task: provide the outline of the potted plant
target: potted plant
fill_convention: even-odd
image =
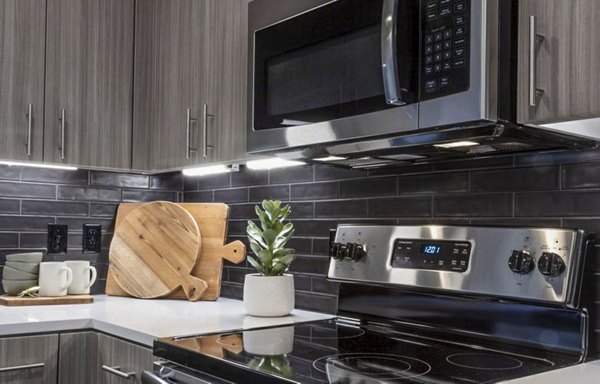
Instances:
[[[246,275],[244,287],[244,306],[248,315],[267,317],[285,316],[289,314],[294,306],[294,283],[293,276],[286,273],[295,257],[293,249],[285,247],[294,232],[294,225],[289,222],[285,223],[291,212],[291,208],[288,204],[282,207],[280,201],[264,200],[261,207],[256,206],[255,210],[260,222],[260,227],[250,220],[248,221],[247,234],[254,257],[249,255],[247,259],[252,266],[256,269],[258,273]]]

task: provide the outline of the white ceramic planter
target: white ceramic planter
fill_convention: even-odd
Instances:
[[[247,331],[243,333],[243,346],[245,351],[254,355],[267,356],[276,356],[288,354],[292,352],[293,348],[294,330],[294,326],[288,326],[271,329]]]
[[[247,274],[245,277],[244,290],[244,306],[246,311],[249,315],[263,317],[278,317],[288,315],[294,307],[295,302],[294,295],[294,281],[292,275],[274,276],[263,276],[259,274]]]

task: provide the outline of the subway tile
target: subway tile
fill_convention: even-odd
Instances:
[[[32,201],[24,200],[22,203],[22,213],[26,215],[42,215],[65,216],[88,216],[89,210],[89,204],[82,202],[45,201]]]
[[[336,228],[337,224],[337,220],[294,220],[295,230],[295,236],[310,237],[328,237],[330,228]]]
[[[245,235],[246,233],[247,221],[245,220],[231,220],[231,218],[228,222],[228,233],[231,238],[231,236],[240,235]]]
[[[198,183],[199,177],[195,177],[183,176],[183,192],[199,190],[198,189]],[[225,186],[229,188],[229,185]]]
[[[256,217],[255,209],[254,207],[258,204],[231,204],[230,207],[230,216],[229,214],[230,219],[255,219]]]
[[[314,215],[314,203],[310,202],[300,202],[296,203],[285,203],[290,205],[291,209],[290,220],[294,221],[295,219],[302,218],[312,218]]]
[[[516,216],[526,216],[530,217],[537,216],[546,217],[550,216],[557,217],[580,216],[584,217],[595,216],[600,216],[600,191],[553,191],[551,192],[543,192],[521,193],[516,194]]]
[[[93,217],[111,217],[111,218],[115,217],[117,212],[118,204],[91,203],[90,206],[90,216]]]
[[[600,188],[600,162],[595,163],[591,163],[567,165],[563,166],[563,188],[566,189]]]
[[[363,178],[367,176],[367,170],[361,170],[338,167],[333,166],[329,165],[321,165],[319,164],[314,166],[315,177],[315,181],[335,180],[357,178]]]
[[[471,192],[512,192],[525,191],[554,190],[559,188],[559,166],[546,166],[544,167],[534,167],[479,171],[471,173]]]
[[[567,218],[563,220],[563,227],[569,229],[581,229],[588,232],[594,233],[600,236],[600,218],[591,218],[587,219],[583,218]]]
[[[4,182],[0,182],[0,196],[5,197],[18,197],[49,198],[53,199],[56,198],[56,185],[22,183]]]
[[[59,217],[57,220],[57,224],[63,224],[68,225],[69,231],[83,231],[83,224],[98,224],[102,226],[102,230],[103,234],[106,232],[112,232],[114,229],[114,219],[105,219],[83,218]]]
[[[574,151],[564,150],[544,152],[524,153],[526,154],[515,155],[515,165],[527,165],[560,164],[583,163],[587,162],[600,161],[600,149],[594,149],[596,150]]]
[[[346,200],[342,201],[331,201],[315,202],[315,217],[320,218],[326,218],[330,217],[334,218],[363,217],[367,216],[368,206],[368,200]]]
[[[18,214],[20,211],[20,201],[15,199],[0,199],[0,213],[5,214]]]
[[[4,216],[0,216],[0,230],[5,231],[37,231],[41,230],[46,231],[48,223],[55,223],[55,219],[53,217],[41,216],[6,216],[2,215]]]
[[[326,239],[313,239],[313,243],[312,254],[315,255],[325,255],[325,256],[329,255],[329,240],[328,238]]]
[[[109,172],[91,171],[90,174],[90,184],[97,186],[121,187],[132,188],[149,188],[149,176],[145,175]]]
[[[291,185],[290,187],[291,191],[291,200],[316,200],[337,198],[339,195],[339,182],[326,182],[324,183],[311,183]]]
[[[397,198],[392,198],[376,199],[370,200],[368,205],[369,217],[427,217],[431,216],[431,197],[399,197]]]
[[[340,182],[340,196],[343,198],[366,197],[372,197],[396,195],[397,181],[396,177],[376,177],[372,178],[355,180],[348,180]]]
[[[204,176],[197,178],[198,182],[197,190],[206,190],[227,188],[231,188],[231,177],[232,177],[230,173],[226,173],[224,174],[220,174]]]
[[[311,290],[311,276],[296,273],[292,275],[294,276],[294,285],[295,291],[301,291],[310,292]]]
[[[47,231],[42,233],[22,233],[20,237],[20,248],[45,248],[47,245]]]
[[[273,200],[290,201],[290,189],[288,185],[277,185],[275,186],[253,187],[249,188],[249,201],[254,202],[260,202],[266,199]]]
[[[248,203],[248,188],[241,188],[237,189],[214,190],[214,202],[233,203]]]
[[[15,248],[19,247],[19,234],[17,233],[0,233],[0,248]]]
[[[18,167],[5,165],[0,165],[0,179],[11,180],[16,180],[16,181],[20,180],[20,176],[22,167]]]
[[[239,172],[235,172],[231,173],[231,186],[234,187],[251,186],[268,185],[268,171],[257,171],[249,170],[242,166],[242,170]]]
[[[513,203],[512,194],[500,194],[455,195],[439,196],[434,196],[434,216],[455,216],[478,217],[501,217],[512,216],[513,210]]]
[[[403,176],[398,178],[398,191],[400,195],[405,194],[423,194],[446,193],[468,192],[469,184],[469,177],[467,172],[451,172],[447,173],[439,173],[419,175]]]
[[[291,240],[287,243],[286,247],[294,249],[296,254],[305,255],[310,255],[312,247],[312,243],[311,239],[304,238],[293,236]]]
[[[141,189],[137,190],[131,189],[124,189],[122,192],[122,200],[125,202],[139,202],[162,201],[177,202],[177,193],[175,192],[148,190]]]
[[[323,275],[327,274],[329,266],[329,259],[325,257],[319,257],[305,256],[299,255],[301,256],[297,256],[293,263],[291,264],[290,271],[298,273],[302,273],[319,274]]]
[[[270,184],[298,183],[301,182],[312,181],[314,176],[314,171],[312,165],[308,165],[306,166],[301,166],[285,168],[271,170],[269,176],[269,180]]]
[[[150,176],[150,188],[153,189],[172,190],[177,191],[181,191],[183,186],[183,177],[181,172],[172,172],[168,173]]]
[[[312,292],[329,294],[338,295],[339,283],[329,281],[327,278],[319,276],[311,276],[312,286]]]
[[[489,218],[475,218],[471,219],[471,224],[475,225],[490,226],[498,226],[521,227],[555,228],[561,228],[561,218],[548,218],[526,217],[515,218],[511,217],[497,218],[499,217],[491,217]]]
[[[333,295],[312,294],[306,293],[296,293],[295,298],[295,304],[296,308],[320,312],[331,314],[335,314],[337,307],[337,297]]]
[[[83,200],[106,201],[121,201],[121,191],[117,188],[96,188],[90,187],[68,186],[58,186],[58,200]]]
[[[433,165],[429,163],[422,163],[420,164],[411,164],[385,167],[369,169],[368,171],[368,175],[371,176],[396,175],[405,175],[418,173],[433,172]]]
[[[226,282],[221,284],[221,296],[223,297],[242,300],[243,296],[243,285],[234,283],[226,283]]]
[[[83,235],[80,233],[75,233],[69,232],[68,237],[68,249],[71,250],[76,250],[81,251],[83,246]]]
[[[200,191],[188,192],[184,192],[183,201],[186,202],[204,202],[209,203],[213,202],[213,192],[214,191],[211,190],[207,191]]]
[[[255,273],[257,272],[253,269],[245,268],[237,268],[229,267],[231,268],[227,268],[228,272],[228,277],[227,281],[230,282],[236,283],[243,284],[245,279],[246,274]]]
[[[514,161],[513,155],[502,155],[500,156],[482,157],[467,159],[446,160],[433,163],[433,170],[436,171],[459,170],[500,167],[508,167],[513,165]]]
[[[21,181],[29,181],[50,183],[59,184],[74,184],[84,186],[88,185],[88,170],[74,170],[76,171],[69,170],[49,169],[39,168],[23,167],[21,173]]]

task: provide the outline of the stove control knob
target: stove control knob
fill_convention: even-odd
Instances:
[[[521,250],[514,250],[509,258],[508,265],[511,271],[522,275],[527,274],[532,271],[535,265],[535,261],[529,252]]]
[[[347,257],[348,251],[347,246],[343,244],[339,243],[333,243],[331,248],[330,251],[330,255],[333,259],[340,260],[345,259],[343,258]]]
[[[348,243],[347,246],[348,252],[348,256],[351,260],[355,261],[359,261],[360,260],[366,256],[366,250],[364,245],[353,243]]]
[[[556,253],[544,252],[541,256],[538,261],[538,268],[541,273],[547,276],[556,276],[561,274],[565,269],[565,263],[563,259]]]

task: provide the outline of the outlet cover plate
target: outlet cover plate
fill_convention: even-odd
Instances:
[[[67,253],[68,237],[68,225],[48,224],[47,249],[48,254],[59,253]]]
[[[99,224],[83,224],[83,231],[82,242],[83,240],[82,248],[83,252],[92,252],[99,253],[101,252],[102,230],[102,226]]]

